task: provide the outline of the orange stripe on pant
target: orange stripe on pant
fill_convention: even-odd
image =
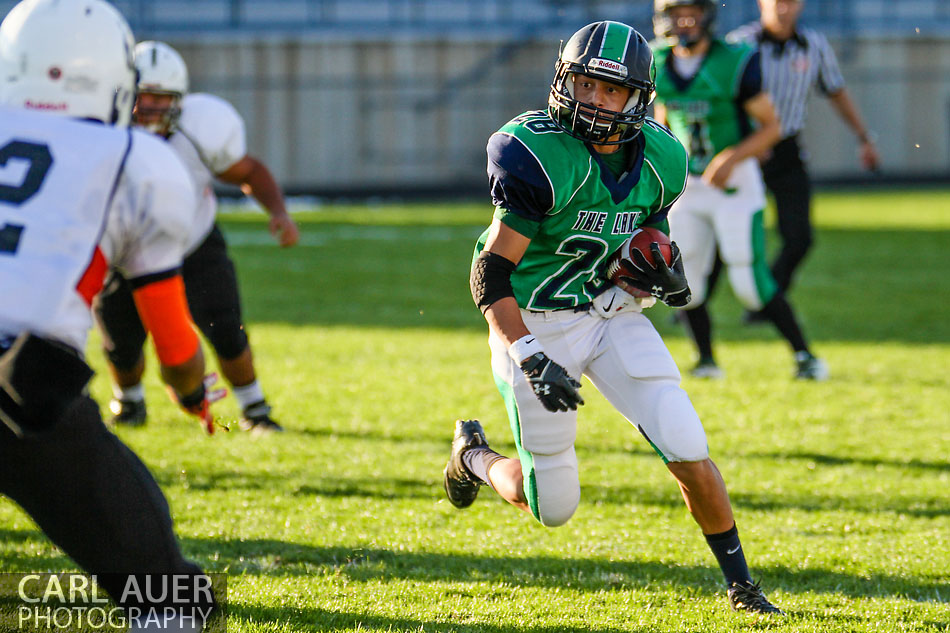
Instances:
[[[159,360],[165,366],[177,366],[191,359],[198,349],[199,339],[194,329],[191,315],[187,303],[182,276],[176,276],[153,282],[134,290],[133,297],[144,327],[152,336]]]

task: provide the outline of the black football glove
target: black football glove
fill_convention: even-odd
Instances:
[[[521,367],[540,402],[548,410],[552,412],[574,410],[585,402],[577,391],[582,385],[570,376],[563,367],[553,361],[541,351],[527,358],[521,363]]]
[[[667,265],[660,251],[658,243],[653,242],[650,247],[656,267],[652,266],[639,250],[631,249],[630,258],[636,270],[631,272],[633,276],[622,276],[621,280],[639,289],[649,293],[671,307],[682,307],[688,304],[691,298],[691,294],[684,271],[680,250],[675,242],[671,242],[672,260],[672,267]]]

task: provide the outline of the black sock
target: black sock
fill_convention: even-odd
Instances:
[[[470,448],[462,454],[462,461],[471,474],[478,479],[491,486],[488,476],[488,469],[495,463],[505,457],[485,446]]]
[[[730,530],[718,534],[704,535],[710,548],[715,556],[726,580],[726,584],[752,582],[751,577],[740,542],[737,529],[735,523]]]
[[[784,294],[779,292],[762,308],[762,313],[768,320],[772,322],[782,335],[789,343],[795,352],[806,351],[808,350],[804,337],[793,311]]]
[[[689,309],[684,311],[688,328],[697,347],[701,362],[702,361],[713,359],[712,347],[711,321],[709,313],[705,302],[698,307]]]

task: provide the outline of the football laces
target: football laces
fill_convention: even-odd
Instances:
[[[607,274],[608,278],[613,277],[620,269],[620,259],[619,257],[608,263]]]

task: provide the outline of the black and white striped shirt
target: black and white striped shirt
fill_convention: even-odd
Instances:
[[[765,89],[770,94],[781,121],[783,139],[799,133],[804,128],[807,111],[807,102],[812,89],[816,88],[826,95],[833,95],[846,87],[833,49],[822,34],[811,29],[799,27],[788,41],[780,42],[773,39],[764,31],[760,22],[754,22],[740,27],[729,33],[727,40],[745,42],[758,45],[761,53],[761,64]]]

